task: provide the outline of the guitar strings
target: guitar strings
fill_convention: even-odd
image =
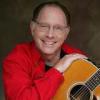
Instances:
[[[83,86],[72,96],[77,97],[81,94],[84,93],[85,93],[86,94],[88,90],[89,89]],[[89,84],[88,83],[88,85],[89,85]],[[84,92],[84,91],[85,91],[86,92]]]
[[[81,93],[81,97],[85,97],[85,96],[90,94],[91,97],[91,92],[87,89],[88,90],[84,90],[86,91]]]
[[[89,87],[90,90],[88,90],[89,89],[83,86],[73,96],[71,95],[71,96],[74,100],[76,100],[76,96],[79,96],[81,94],[81,98],[83,96],[85,97],[86,95],[89,95],[90,92],[88,91],[93,90],[97,85],[100,84],[100,77],[99,76],[100,76],[100,70],[98,71],[93,75],[93,77],[89,80],[90,84],[86,84]],[[91,96],[91,93],[90,96]],[[96,81],[94,82],[94,81]],[[99,81],[99,82],[98,81]],[[95,83],[96,82],[96,83]]]
[[[71,96],[71,100],[77,100],[77,98],[72,95]],[[81,98],[83,96],[83,98],[88,95],[89,95],[89,92],[87,93],[84,94],[86,95],[81,95]]]
[[[84,91],[87,93],[87,91],[84,90],[87,89],[83,86],[73,95],[75,97],[83,93]],[[89,84],[86,85],[91,86],[92,84],[89,85]],[[91,83],[96,84],[94,82]],[[98,77],[98,76],[97,76]],[[95,78],[95,77],[94,78]],[[100,81],[100,80],[99,80]],[[100,82],[99,82],[100,83]],[[93,87],[93,86],[92,87]],[[83,91],[83,92],[82,92]]]
[[[70,95],[72,100],[76,100],[76,98],[72,95]]]
[[[74,97],[73,95],[69,95],[71,96],[71,100],[77,100],[77,97]],[[82,97],[83,95],[83,99],[86,95],[89,95],[89,92],[87,92],[87,94],[86,92],[84,96],[84,94],[80,96]],[[86,91],[87,91],[87,90],[86,89]],[[80,97],[80,99],[81,99],[81,98]]]
[[[94,75],[93,76],[89,81],[88,83],[87,81],[87,84],[92,91],[99,83],[100,85],[100,79],[98,75],[98,73],[97,73]],[[89,86],[89,84],[90,84],[90,85]]]
[[[96,87],[97,85],[100,84],[100,78],[99,78],[100,74],[99,74],[100,72],[97,72],[95,75],[94,74],[92,80],[91,80],[90,82],[93,83],[89,85],[89,84],[86,85],[91,86],[92,85],[92,88]],[[86,93],[86,92],[82,95],[80,95],[85,97],[86,95],[89,95],[89,92]],[[100,71],[100,70],[99,70]],[[92,81],[92,82],[91,81]],[[94,82],[95,81],[95,82]],[[94,86],[93,86],[94,85]],[[90,95],[91,96],[91,95]]]
[[[85,91],[87,90],[83,85],[73,96],[76,98],[77,97]]]
[[[90,98],[91,97],[91,93],[90,92],[88,92],[86,94],[86,92],[81,95],[81,96],[85,97],[85,96],[89,95],[89,93],[90,93]]]
[[[76,99],[80,94],[82,98],[83,95],[85,97],[87,94],[88,96],[90,92],[89,92],[88,88],[87,88],[83,86],[73,95],[70,96],[75,100],[78,100]],[[89,85],[89,84],[88,83],[88,85]],[[84,93],[84,91],[85,91],[85,92]]]

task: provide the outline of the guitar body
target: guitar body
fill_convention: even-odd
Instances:
[[[93,95],[96,95],[94,96],[99,97],[99,100],[100,100],[100,85],[96,87],[93,91],[87,90],[84,91],[88,91],[90,92],[89,95],[90,95],[89,99],[79,99],[81,98],[77,99],[79,98],[75,99],[71,99],[70,96],[72,95],[71,92],[73,89],[74,91],[73,87],[77,87],[79,88],[82,84],[83,86],[85,82],[98,70],[98,68],[90,62],[86,60],[78,60],[74,61],[71,65],[64,73],[64,81],[63,83],[57,91],[56,95],[54,96],[53,100],[95,100],[97,99],[93,99]]]

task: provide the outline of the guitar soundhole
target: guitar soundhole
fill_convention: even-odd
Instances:
[[[71,89],[69,97],[70,97],[70,100],[90,100],[91,94],[89,89],[84,85],[77,85],[75,86]]]

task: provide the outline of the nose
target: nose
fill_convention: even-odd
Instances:
[[[54,31],[53,27],[50,27],[48,31],[47,36],[49,38],[53,38],[54,36]]]

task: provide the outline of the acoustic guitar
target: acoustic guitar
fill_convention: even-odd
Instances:
[[[87,60],[84,60],[81,59],[74,61],[70,66],[64,73],[64,81],[63,83],[57,91],[56,95],[54,96],[53,100],[100,100],[100,69],[97,68],[94,64]]]

